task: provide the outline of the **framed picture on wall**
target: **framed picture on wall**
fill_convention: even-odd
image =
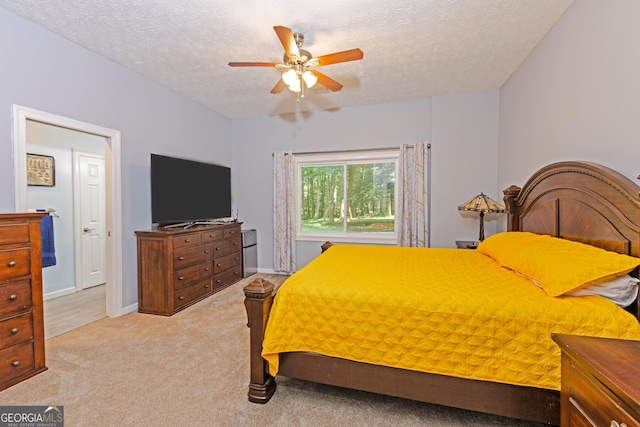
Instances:
[[[51,187],[55,185],[55,157],[28,153],[27,156],[27,185],[32,186],[49,186]]]

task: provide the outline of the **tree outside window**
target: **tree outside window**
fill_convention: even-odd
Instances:
[[[396,161],[382,161],[380,162],[347,162],[339,164],[324,164],[303,165],[300,169],[300,202],[299,206],[300,224],[300,232],[307,233],[352,234],[375,233],[394,233],[395,225],[395,183]]]

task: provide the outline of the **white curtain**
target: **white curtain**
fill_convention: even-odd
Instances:
[[[279,272],[292,273],[296,271],[296,256],[295,237],[296,229],[295,206],[295,170],[292,152],[274,152],[274,163],[273,220],[273,235],[274,271]]]
[[[397,187],[399,193],[398,208],[396,215],[396,224],[398,225],[397,242],[398,246],[427,247],[429,242],[428,205],[429,201],[428,186],[428,161],[429,151],[426,143],[417,143],[412,146],[404,144],[400,146],[399,173]]]

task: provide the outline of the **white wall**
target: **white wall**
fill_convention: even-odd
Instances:
[[[433,144],[432,179],[432,217],[431,226],[433,247],[455,247],[455,240],[476,240],[479,236],[479,222],[477,214],[457,211],[457,206],[482,192],[501,203],[503,196],[502,191],[505,187],[497,187],[498,95],[498,91],[477,92],[434,97],[432,104],[432,139]],[[506,217],[501,214],[486,214],[485,219],[485,237],[495,234],[496,224],[506,224]]]
[[[75,271],[73,191],[73,166],[72,149],[95,153],[104,155],[105,147],[105,139],[98,136],[27,120],[27,152],[37,154],[53,156],[55,160],[55,183],[54,187],[38,186],[28,186],[27,191],[27,209],[55,209],[56,215],[53,219],[56,256],[56,265],[43,268],[43,290],[45,299],[70,293],[76,292]]]
[[[272,201],[273,175],[272,152],[281,150],[298,152],[397,147],[404,142],[410,144],[421,141],[432,142],[432,246],[455,247],[455,239],[473,240],[478,237],[478,219],[463,218],[457,211],[457,205],[481,191],[492,193],[496,187],[498,91],[490,91],[439,97],[418,101],[342,109],[338,111],[326,111],[294,116],[243,119],[233,121],[233,202],[245,227],[258,229],[258,263],[261,270],[273,269],[272,234]],[[320,254],[320,242],[297,242],[299,268]],[[494,224],[487,223],[487,234],[491,234]]]
[[[122,162],[123,250],[123,306],[127,307],[137,302],[136,244],[134,230],[151,228],[149,174],[149,153],[155,153],[194,158],[231,166],[231,121],[195,102],[58,36],[0,7],[0,55],[3,65],[0,72],[0,212],[13,212],[15,208],[12,127],[11,111],[14,104],[121,131]]]
[[[640,59],[638,51],[640,40],[640,0],[576,0],[531,54],[500,90],[499,172],[498,183],[505,187],[512,183],[521,183],[539,168],[549,163],[566,160],[588,160],[609,166],[634,180],[640,172]]]

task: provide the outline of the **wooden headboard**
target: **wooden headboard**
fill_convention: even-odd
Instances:
[[[640,186],[628,178],[609,168],[595,163],[571,161],[555,163],[544,167],[535,173],[522,187],[512,186],[504,190],[504,199],[508,212],[507,227],[509,231],[527,231],[577,241],[620,253],[640,257]],[[640,318],[640,311],[636,302],[632,312]],[[637,269],[633,274],[637,277],[638,273]]]
[[[640,186],[619,173],[599,164],[584,162],[558,162],[542,168],[531,177],[522,188],[514,186],[504,190],[504,200],[508,210],[508,231],[528,231],[578,241],[617,252],[640,257]]]

